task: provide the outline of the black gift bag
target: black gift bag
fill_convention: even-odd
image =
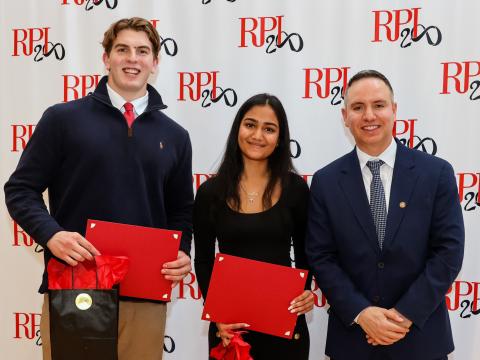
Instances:
[[[52,360],[118,360],[117,350],[118,334],[118,289],[98,289],[98,273],[97,277],[97,289],[73,289],[73,266],[72,269],[72,289],[49,290],[50,331]]]

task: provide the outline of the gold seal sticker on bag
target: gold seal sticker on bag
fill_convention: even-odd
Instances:
[[[76,297],[75,301],[76,307],[81,310],[85,310],[89,309],[92,305],[93,303],[93,301],[90,295],[86,293],[81,293]]]

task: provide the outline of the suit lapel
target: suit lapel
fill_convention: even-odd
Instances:
[[[376,253],[380,253],[376,232],[363,180],[357,155],[355,149],[345,157],[345,161],[341,169],[341,172],[339,184],[353,211],[359,223],[367,237],[371,246],[372,246]]]
[[[410,199],[414,188],[418,178],[418,174],[415,170],[415,164],[413,158],[413,150],[408,149],[397,140],[397,149],[390,193],[390,197],[384,243],[384,250],[390,246],[394,238],[400,224],[408,208]]]

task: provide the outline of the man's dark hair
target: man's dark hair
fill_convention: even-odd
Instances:
[[[394,92],[392,87],[389,81],[386,77],[386,76],[376,70],[372,70],[370,69],[368,70],[363,70],[358,72],[353,76],[352,76],[348,82],[346,91],[345,92],[344,97],[346,98],[348,90],[352,84],[362,79],[369,78],[375,78],[380,80],[386,84],[390,91],[393,99],[394,95]]]

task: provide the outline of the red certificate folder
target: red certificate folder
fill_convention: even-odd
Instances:
[[[297,314],[292,314],[288,309],[292,300],[303,292],[308,273],[306,270],[292,268],[219,253],[216,257],[202,316],[202,319],[222,323],[246,323],[251,326],[245,330],[253,330],[268,334],[291,339],[293,334],[297,318]]]
[[[130,261],[129,269],[124,279],[120,284],[120,295],[153,300],[170,301],[172,281],[165,279],[161,272],[163,264],[177,259],[181,235],[181,231],[167,230],[88,219],[87,223],[86,238],[104,255],[127,256]]]

